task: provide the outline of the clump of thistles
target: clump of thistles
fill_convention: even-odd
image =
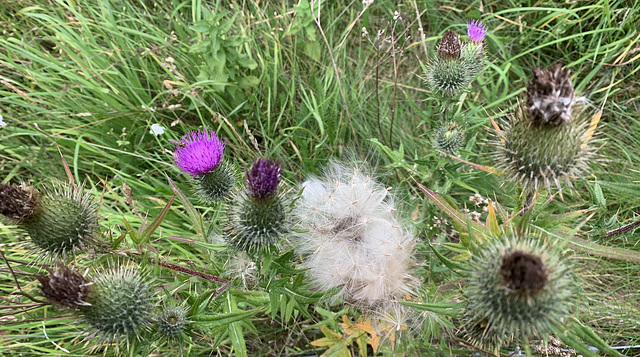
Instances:
[[[203,200],[207,201],[220,201],[227,197],[235,183],[235,174],[231,167],[222,162],[224,155],[224,150],[226,142],[220,140],[213,130],[200,130],[188,132],[176,145],[174,153],[174,160],[179,169],[193,178],[196,187],[196,191]]]
[[[49,270],[49,275],[38,275],[36,276],[41,285],[41,290],[45,296],[52,305],[75,309],[91,305],[86,301],[88,296],[91,283],[82,275],[65,266],[61,266],[55,270]]]
[[[560,260],[560,254],[547,245],[536,240],[511,238],[504,240],[496,240],[480,248],[469,264],[470,272],[465,292],[469,304],[464,315],[464,324],[462,329],[466,340],[480,347],[495,348],[519,338],[524,341],[533,336],[545,339],[558,327],[567,316],[573,303],[574,280],[570,271]]]
[[[415,240],[400,220],[388,189],[358,168],[351,167],[332,161],[321,177],[313,177],[303,183],[304,190],[295,207],[301,233],[296,235],[296,246],[303,259],[303,265],[316,288],[320,290],[336,289],[337,293],[333,298],[364,306],[380,305],[399,300],[402,296],[411,292],[414,281],[411,271],[413,266],[412,259]]]
[[[546,187],[550,193],[553,186],[560,191],[562,181],[572,188],[571,180],[582,175],[589,170],[588,162],[595,154],[595,149],[589,144],[594,128],[589,131],[589,120],[580,106],[575,95],[568,68],[563,70],[558,63],[549,68],[534,68],[531,82],[527,88],[527,99],[519,105],[516,111],[498,134],[500,139],[494,142],[498,149],[494,155],[498,167],[506,173],[509,180],[523,185],[523,192],[529,190],[536,191],[541,187]]]
[[[258,159],[247,172],[245,177],[246,189],[236,194],[229,207],[228,221],[225,230],[225,238],[232,247],[249,252],[267,250],[274,244],[289,230],[289,207],[284,201],[283,194],[279,192],[278,187],[281,180],[281,170],[277,163],[266,159]]]
[[[153,316],[154,295],[151,283],[135,268],[130,266],[119,266],[97,270],[92,277],[92,283],[87,301],[90,305],[80,309],[83,319],[88,325],[90,336],[95,336],[101,341],[119,344],[124,343],[128,346],[132,339],[140,340],[142,333],[148,329]]]
[[[482,42],[487,32],[487,27],[480,22],[471,20],[467,22],[467,28],[470,41],[463,43],[458,35],[451,30],[447,30],[443,35],[437,47],[436,55],[429,63],[426,69],[426,78],[427,84],[431,87],[434,92],[439,93],[447,97],[451,97],[455,96],[468,87],[477,74],[483,67],[483,63]]]
[[[67,258],[70,252],[74,256],[77,250],[83,250],[95,244],[98,231],[98,205],[92,198],[90,193],[84,193],[83,188],[73,185],[53,184],[39,192],[32,188],[2,184],[0,188],[0,213],[7,217],[28,235],[33,251],[48,259]]]
[[[463,135],[461,129],[454,123],[449,123],[441,126],[435,133],[433,140],[433,144],[435,149],[451,155],[455,154],[461,147],[463,143]]]

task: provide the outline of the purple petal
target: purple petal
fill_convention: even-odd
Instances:
[[[261,159],[256,162],[246,174],[247,190],[250,196],[260,199],[266,198],[274,194],[280,181],[281,170],[275,162],[265,159]]]
[[[226,142],[221,142],[218,138],[213,130],[199,130],[189,132],[184,136],[174,152],[174,160],[179,169],[193,177],[210,172],[216,168],[223,158]]]
[[[487,33],[487,26],[480,21],[474,20],[467,20],[467,26],[469,39],[474,42],[479,43],[483,40]]]

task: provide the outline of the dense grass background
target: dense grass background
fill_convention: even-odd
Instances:
[[[109,240],[125,232],[123,217],[136,226],[155,217],[173,194],[167,178],[171,178],[187,194],[190,186],[173,165],[171,139],[179,139],[185,132],[203,127],[214,129],[227,141],[227,157],[243,171],[256,157],[267,155],[282,164],[287,183],[294,188],[307,174],[318,172],[329,159],[351,153],[375,156],[386,183],[398,189],[417,231],[425,288],[438,301],[437,287],[450,281],[451,275],[438,266],[426,243],[447,239],[440,230],[429,229],[442,213],[421,194],[412,179],[448,196],[462,209],[475,192],[491,198],[506,210],[515,207],[516,189],[501,179],[434,152],[429,138],[442,121],[440,109],[423,82],[421,63],[428,61],[441,34],[448,29],[464,34],[466,18],[481,19],[490,29],[484,44],[489,64],[451,115],[465,124],[466,143],[461,159],[490,166],[492,127],[489,119],[503,120],[522,95],[532,66],[545,66],[559,61],[572,70],[576,90],[587,97],[590,108],[603,111],[598,133],[603,161],[592,164],[593,175],[559,200],[550,201],[539,210],[539,216],[585,210],[566,224],[572,228],[594,214],[578,232],[579,239],[601,245],[586,251],[578,247],[572,257],[584,282],[580,318],[612,345],[640,345],[640,283],[638,235],[634,230],[608,238],[606,232],[636,221],[640,203],[640,101],[640,6],[634,1],[492,1],[486,2],[376,1],[365,11],[360,1],[315,3],[314,11],[308,1],[128,1],[23,0],[4,2],[0,8],[0,114],[7,126],[0,128],[0,179],[5,183],[29,182],[38,188],[54,179],[67,179],[60,155],[66,159],[76,182],[83,182],[100,200],[101,225]],[[44,335],[44,320],[48,336],[77,356],[86,352],[82,343],[70,342],[79,332],[71,317],[46,307],[28,311],[28,300],[14,294],[17,287],[6,265],[1,266],[0,353],[26,355],[61,353]],[[322,353],[309,343],[321,336],[319,330],[304,328],[320,321],[336,321],[338,311],[323,316],[309,306],[312,315],[286,319],[261,313],[254,317],[253,329],[245,328],[247,348],[251,356],[281,353]],[[223,277],[234,257],[219,244],[197,249],[170,237],[199,239],[183,207],[176,201],[150,244],[164,257]],[[30,265],[11,226],[0,225],[1,246],[19,276],[22,289],[38,295],[33,273],[40,271],[38,265]],[[397,353],[416,356],[437,349],[424,331],[409,336]],[[188,353],[227,353],[233,343],[202,334]],[[178,277],[166,288],[201,294],[210,287],[192,278]],[[148,131],[155,122],[167,128],[163,135],[155,136]],[[89,266],[94,256],[81,256],[75,264]],[[214,221],[219,212],[196,206]],[[169,277],[173,272],[154,267],[153,273]],[[130,252],[135,246],[126,240],[121,252]],[[127,199],[125,187],[131,187],[132,199]],[[403,18],[394,22],[394,10]]]

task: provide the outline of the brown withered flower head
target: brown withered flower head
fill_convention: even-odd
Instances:
[[[20,221],[32,215],[37,205],[37,198],[36,191],[23,185],[19,186],[15,186],[8,184],[0,184],[0,214],[12,219]]]
[[[574,92],[569,69],[562,69],[561,65],[557,63],[548,68],[534,68],[533,70],[531,83],[527,86],[527,93],[526,110],[528,114],[533,122],[542,125],[550,125],[555,126],[568,123],[570,121],[575,100]]]
[[[91,306],[86,300],[89,293],[91,283],[83,276],[65,266],[61,266],[56,270],[50,270],[48,275],[38,275],[37,278],[41,284],[42,292],[52,305],[67,307],[73,309],[84,306]]]
[[[459,59],[462,47],[462,43],[458,35],[451,30],[447,30],[443,35],[442,39],[439,43],[437,50],[437,56],[442,59]]]

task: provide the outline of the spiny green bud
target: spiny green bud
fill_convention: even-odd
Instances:
[[[158,337],[171,341],[181,343],[185,335],[186,329],[189,323],[187,316],[189,309],[182,306],[165,306],[156,318],[156,328]]]
[[[38,193],[28,190],[22,190],[23,204],[22,213],[17,213],[14,217],[18,217],[17,226],[27,232],[35,251],[50,258],[56,258],[60,256],[66,258],[69,253],[75,254],[76,250],[82,250],[91,245],[95,245],[98,228],[98,206],[89,193],[84,194],[82,188],[71,184],[64,186],[60,184],[56,184]],[[13,202],[8,206],[15,206]]]
[[[83,276],[77,273],[65,266],[61,266],[56,270],[49,270],[50,275],[37,275],[36,277],[41,284],[41,288],[43,293],[50,303],[57,306],[61,306],[73,309],[91,305],[86,301],[89,293],[91,283]]]
[[[575,101],[568,70],[562,71],[558,64],[550,70],[536,69],[532,83],[528,87],[526,104],[519,106],[509,123],[505,123],[503,130],[498,133],[500,140],[494,142],[498,149],[494,155],[498,167],[504,171],[510,181],[517,182],[524,186],[523,193],[528,189],[535,191],[546,185],[548,192],[554,186],[561,192],[561,180],[565,181],[569,187],[572,187],[571,179],[588,171],[588,162],[595,154],[595,148],[589,145],[590,136],[587,117],[583,111],[574,109]]]
[[[236,182],[236,176],[235,172],[231,166],[223,162],[218,165],[214,170],[199,177],[194,177],[195,190],[199,196],[207,202],[213,202],[227,199],[232,190],[232,189]]]
[[[464,291],[469,303],[464,316],[464,323],[462,330],[467,340],[479,347],[494,348],[518,338],[528,338],[534,335],[545,339],[568,314],[573,302],[573,294],[574,280],[568,268],[560,262],[560,254],[543,243],[529,239],[510,238],[505,240],[496,240],[480,248],[470,263],[470,276]]]
[[[246,177],[247,189],[236,195],[236,199],[229,209],[229,218],[225,230],[226,240],[234,248],[250,252],[269,249],[270,246],[278,242],[279,238],[289,230],[289,209],[283,201],[282,194],[277,192],[280,176],[280,168],[276,163],[265,159],[257,161],[247,173]]]
[[[121,343],[125,342],[128,347],[131,338],[140,339],[142,332],[148,329],[154,304],[154,296],[151,284],[135,268],[127,266],[121,266],[110,268],[106,268],[96,271],[93,275],[91,292],[87,300],[91,305],[80,309],[88,326],[92,337],[96,337],[101,341]]]
[[[459,150],[462,145],[463,137],[461,131],[455,123],[450,123],[442,126],[437,130],[434,136],[433,142],[435,149],[451,155],[455,154]]]

